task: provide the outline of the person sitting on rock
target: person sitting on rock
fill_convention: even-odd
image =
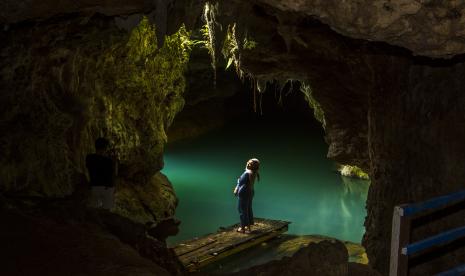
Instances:
[[[91,191],[91,207],[102,208],[109,210],[113,209],[114,201],[114,186],[117,173],[117,164],[115,156],[110,156],[109,151],[109,142],[107,139],[100,137],[95,142],[96,153],[88,154],[86,158],[86,166],[89,172]]]
[[[237,181],[237,185],[234,190],[234,194],[238,197],[238,207],[240,218],[240,222],[241,226],[237,230],[237,232],[245,233],[245,231],[252,232],[250,227],[254,224],[254,220],[252,208],[252,202],[254,195],[254,183],[256,178],[259,180],[260,177],[258,172],[260,163],[258,159],[254,158],[248,160],[246,164],[246,169]]]

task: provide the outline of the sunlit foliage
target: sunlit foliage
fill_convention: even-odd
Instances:
[[[366,173],[360,168],[356,166],[345,165],[341,165],[339,169],[341,175],[350,177],[354,177],[362,179],[369,179],[369,175]]]
[[[112,111],[107,120],[109,125],[122,125],[117,128],[112,128],[113,140],[121,142],[131,140],[136,148],[140,145],[147,146],[154,152],[160,153],[166,139],[165,128],[170,125],[175,116],[182,108],[184,104],[183,94],[185,87],[185,80],[184,75],[189,57],[191,46],[189,34],[183,25],[175,34],[166,37],[162,48],[158,49],[155,26],[145,17],[131,33],[127,44],[118,51],[108,53],[103,71],[109,70],[116,82],[116,87],[112,97],[107,97],[105,103]],[[135,120],[144,119],[144,133],[131,138],[127,137],[128,130],[123,122],[128,116]],[[159,141],[154,141],[152,137],[158,137]]]
[[[216,50],[217,46],[216,34],[215,29],[217,24],[216,15],[218,12],[218,3],[214,4],[209,2],[205,2],[203,18],[206,23],[201,30],[205,41],[205,46],[209,51],[211,58],[211,64],[214,71],[214,79],[216,83],[216,78],[217,56],[217,52]]]
[[[315,100],[313,96],[313,92],[311,86],[308,84],[303,82],[300,89],[301,91],[305,96],[305,98],[308,103],[313,110],[314,112],[314,116],[322,125],[324,129],[326,127],[326,123],[324,113],[319,103]]]
[[[0,127],[10,130],[0,138],[0,150],[4,149],[0,158],[0,180],[4,191],[26,191],[30,194],[53,195],[61,196],[72,192],[76,175],[85,173],[85,155],[94,150],[93,144],[97,137],[104,136],[110,139],[121,162],[126,166],[125,177],[136,179],[136,175],[149,176],[159,170],[164,142],[166,138],[165,129],[184,105],[183,95],[185,87],[184,75],[190,51],[189,33],[183,27],[173,35],[166,37],[163,47],[158,48],[155,27],[146,17],[129,33],[116,27],[112,22],[95,16],[85,23],[78,19],[67,20],[67,29],[59,24],[46,25],[47,30],[36,28],[29,33],[11,34],[8,38],[9,46],[1,49],[6,62],[15,66],[3,68],[12,72],[3,74],[4,82],[14,92],[0,96],[3,115]]]

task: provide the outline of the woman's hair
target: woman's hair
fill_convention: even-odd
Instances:
[[[254,178],[256,174],[256,176],[258,181],[260,180],[260,176],[258,172],[260,164],[260,161],[258,159],[254,158],[253,158],[249,160],[248,159],[246,166],[246,168],[252,171],[254,175]]]

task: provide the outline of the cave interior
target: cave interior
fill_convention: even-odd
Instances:
[[[0,130],[0,153],[1,275],[182,275],[187,273],[163,241],[177,232],[173,223],[178,199],[167,176],[161,173],[164,148],[168,142],[195,136],[217,127],[239,114],[253,111],[258,116],[271,91],[294,91],[301,99],[291,104],[291,109],[313,111],[301,114],[303,119],[321,123],[328,146],[327,158],[339,163],[357,166],[369,175],[371,183],[366,204],[365,233],[362,243],[369,259],[369,265],[349,265],[338,244],[327,243],[311,244],[305,254],[243,271],[239,275],[262,273],[277,275],[388,275],[389,269],[393,209],[396,205],[417,202],[460,191],[465,177],[465,31],[465,4],[460,1],[368,0],[351,1],[281,0],[231,0],[75,1],[35,0],[24,2],[7,0],[0,3]],[[113,212],[86,207],[88,188],[86,154],[94,151],[94,140],[99,137],[109,137],[119,161],[119,169]],[[436,254],[412,260],[409,275],[429,275],[465,263],[465,250],[463,238]],[[463,204],[458,204],[443,214],[412,222],[411,239],[418,240],[463,225]]]

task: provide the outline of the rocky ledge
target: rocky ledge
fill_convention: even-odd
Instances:
[[[170,234],[176,233],[176,224],[169,221],[162,222],[156,225],[143,225],[116,214],[107,211],[87,208],[72,198],[50,201],[45,201],[38,199],[13,199],[0,198],[0,220],[4,227],[0,227],[0,242],[2,246],[0,252],[2,263],[0,270],[0,275],[179,275],[184,274],[184,270],[173,254],[166,246],[163,240]]]

